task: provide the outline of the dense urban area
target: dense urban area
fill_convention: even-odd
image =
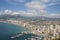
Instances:
[[[42,20],[34,20],[36,21],[31,20],[25,21],[27,20],[19,20],[7,19],[0,19],[0,22],[10,23],[18,25],[22,25],[21,26],[26,28],[30,30],[31,32],[31,33],[45,37],[44,38],[44,40],[56,40],[54,39],[58,40],[57,39],[59,40],[60,36],[60,21],[48,21],[44,20],[46,21]]]

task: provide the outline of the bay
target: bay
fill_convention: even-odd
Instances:
[[[10,37],[9,36],[13,34],[16,34],[21,32],[28,31],[28,29],[21,26],[15,25],[13,24],[0,22],[0,40],[12,40],[8,38]]]

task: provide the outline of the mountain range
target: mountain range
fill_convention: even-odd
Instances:
[[[58,20],[59,22],[60,18],[51,18],[43,16],[41,16],[29,17],[25,16],[27,17],[19,15],[0,15],[0,19],[13,19],[11,18],[16,19],[21,19],[25,20],[29,19],[36,20],[54,20],[52,21],[57,20]]]

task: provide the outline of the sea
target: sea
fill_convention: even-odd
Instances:
[[[18,33],[23,32],[25,32],[30,31],[28,29],[21,26],[20,26],[13,24],[0,22],[0,40],[14,40],[16,39],[11,39],[10,36],[11,36]],[[15,40],[21,40],[19,38]]]
[[[15,38],[11,39],[13,38],[9,38],[14,35],[18,34],[22,32],[29,32],[31,30],[28,30],[28,29],[21,26],[15,25],[16,24],[6,23],[0,22],[0,40],[24,40],[28,38],[31,38],[34,34],[27,34],[20,37]],[[42,38],[41,40],[43,40]],[[30,39],[30,40],[31,40],[32,39]],[[36,38],[36,40],[37,40],[37,39]],[[39,39],[38,38],[38,40],[39,40]]]

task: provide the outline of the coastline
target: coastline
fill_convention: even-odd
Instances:
[[[41,22],[40,23],[38,22],[39,25],[34,25],[34,23],[33,22],[29,23],[29,22],[26,22],[21,20],[5,20],[5,21],[1,21],[1,22],[5,22],[5,23],[12,23],[12,24],[20,25],[20,26],[24,27],[30,30],[30,32],[37,35],[41,35],[41,36],[44,36],[44,40],[47,40],[47,39],[54,39],[54,38],[59,38],[59,36],[60,35],[59,32],[60,32],[59,30],[60,30],[60,24],[59,23],[60,21],[57,22],[55,23],[54,21],[53,22],[52,21],[47,21],[47,22],[46,21],[43,21],[43,24]],[[53,34],[52,34],[53,36],[50,35],[53,32]],[[58,32],[56,32],[58,30]],[[57,37],[55,37],[57,35]],[[51,36],[51,38],[49,36]],[[46,23],[45,22],[46,22]],[[40,23],[41,23],[41,24]],[[44,23],[45,23],[45,24]],[[58,23],[58,24],[57,24]],[[42,25],[41,24],[42,24]],[[55,28],[54,27],[55,27]],[[56,33],[57,33],[57,34]]]
[[[21,25],[13,23],[8,22],[4,21],[0,21],[2,23],[6,23],[16,25],[20,27],[25,28],[29,31],[31,32],[32,31],[27,28]]]

